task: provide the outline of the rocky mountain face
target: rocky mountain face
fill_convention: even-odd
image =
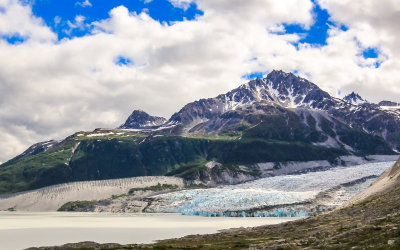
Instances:
[[[343,100],[351,104],[355,105],[359,105],[363,104],[368,103],[367,101],[363,99],[360,95],[354,92],[352,92],[352,93],[344,97]]]
[[[391,148],[400,151],[400,112],[392,109],[385,109],[378,105],[368,103],[360,96],[354,92],[343,99],[334,98],[314,84],[293,74],[280,71],[272,71],[266,78],[253,80],[225,94],[220,95],[214,98],[203,99],[188,104],[170,118],[168,124],[182,125],[184,135],[191,134],[198,134],[239,135],[240,131],[248,129],[257,130],[263,130],[262,134],[267,134],[267,139],[281,139],[285,137],[290,140],[296,140],[300,138],[308,142],[329,147],[346,147],[352,151],[359,151],[358,147],[367,142],[359,136],[378,141],[382,139],[389,144]],[[354,143],[354,139],[359,141]]]
[[[250,105],[267,105],[275,107],[277,106],[285,108],[317,108],[321,109],[332,103],[331,97],[325,92],[320,89],[314,84],[304,79],[299,78],[292,74],[285,73],[281,71],[273,71],[264,79],[258,78],[240,86],[240,87],[229,92],[210,99],[202,99],[188,104],[170,118],[169,123],[180,123],[187,124],[195,121],[207,119],[212,119],[231,111],[242,110]]]
[[[165,123],[166,119],[161,117],[153,116],[152,116],[141,110],[134,110],[130,116],[128,118],[124,124],[119,127],[121,129],[149,129],[157,127]]]

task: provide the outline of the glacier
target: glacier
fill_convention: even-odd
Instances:
[[[305,217],[334,209],[358,194],[367,187],[390,166],[394,164],[393,160],[388,162],[371,163],[344,167],[339,167],[323,171],[263,178],[250,182],[234,185],[211,188],[193,189],[179,191],[153,196],[152,201],[146,212],[165,213],[179,213],[185,215],[214,216],[263,217]]]

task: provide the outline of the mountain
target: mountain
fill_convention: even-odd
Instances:
[[[353,105],[359,105],[363,104],[368,103],[367,101],[363,99],[360,95],[354,92],[352,92],[352,93],[344,97],[343,100]]]
[[[240,86],[240,87],[229,92],[218,96],[214,98],[204,99],[188,104],[177,113],[170,118],[169,123],[180,124],[187,124],[196,121],[201,121],[205,119],[209,120],[220,116],[228,112],[239,110],[253,112],[248,107],[252,105],[288,108],[299,108],[322,109],[329,105],[333,105],[332,99],[329,94],[323,91],[314,84],[304,79],[297,77],[289,72],[289,74],[282,71],[273,71],[264,79],[258,78]]]
[[[182,125],[183,134],[196,134],[239,135],[243,129],[262,130],[268,139],[275,139],[296,140],[300,139],[314,144],[337,148],[349,146],[349,150],[354,152],[361,151],[372,153],[375,149],[371,150],[364,148],[367,144],[364,138],[368,138],[374,141],[383,139],[394,149],[400,152],[400,113],[395,113],[382,109],[376,105],[354,105],[346,101],[331,96],[314,84],[293,74],[280,71],[272,71],[266,78],[253,80],[225,94],[220,95],[214,98],[203,99],[188,104],[170,118],[168,124]],[[354,97],[360,104],[362,99],[354,92],[349,98]]]
[[[152,116],[145,112],[141,110],[134,110],[130,116],[128,118],[124,124],[119,127],[121,129],[149,129],[157,127],[165,123],[166,119],[161,117],[153,116]]]
[[[125,124],[116,129],[97,129],[91,132],[78,132],[62,141],[50,144],[42,143],[38,150],[32,150],[0,165],[0,193],[11,193],[66,182],[157,175],[170,175],[184,177],[189,181],[226,180],[223,176],[229,176],[229,183],[260,178],[260,170],[257,164],[269,162],[308,161],[328,160],[331,164],[340,164],[340,156],[349,155],[363,156],[381,154],[393,154],[400,149],[400,112],[383,109],[377,105],[355,105],[331,96],[310,81],[282,71],[273,71],[263,79],[254,79],[225,94],[221,94],[214,98],[202,99],[188,104],[166,121],[162,118],[151,116],[142,111],[134,111]],[[211,162],[216,162],[218,165],[211,174],[207,166]]]

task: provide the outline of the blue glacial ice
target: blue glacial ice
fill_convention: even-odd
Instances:
[[[381,162],[345,167],[339,167],[324,171],[293,175],[278,176],[265,178],[241,184],[235,185],[204,189],[191,189],[158,195],[153,197],[157,201],[147,210],[150,212],[163,212],[180,213],[186,215],[213,216],[243,216],[298,217],[305,217],[311,215],[311,210],[316,208],[306,202],[315,199],[319,193],[328,191],[343,184],[351,182],[367,177],[378,176],[395,162]],[[335,206],[338,206],[363,190],[374,180],[370,179],[363,184],[357,183],[349,187],[341,187],[339,198],[336,201]]]

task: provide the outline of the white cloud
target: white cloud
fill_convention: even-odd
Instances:
[[[373,1],[327,0],[318,1],[323,8],[326,8],[331,15],[334,22],[345,24],[349,29],[345,32],[332,32],[327,48],[335,48],[344,57],[339,56],[331,62],[333,67],[340,70],[332,70],[327,71],[329,78],[318,72],[310,72],[315,80],[324,84],[330,82],[330,85],[337,85],[348,92],[354,89],[358,90],[370,100],[377,101],[383,98],[397,100],[400,93],[400,89],[397,84],[400,79],[400,75],[397,70],[400,66],[400,46],[397,41],[400,39],[400,15],[398,15],[400,8],[400,2],[395,0]],[[381,53],[377,59],[364,59],[361,54],[363,49],[366,49],[370,47],[377,47]],[[373,66],[377,62],[383,62],[381,66],[377,69]],[[353,54],[353,63],[350,59],[351,54]]]
[[[40,19],[33,16],[31,8],[29,5],[24,5],[19,2],[15,0],[0,0],[0,9],[4,11],[0,11],[0,35],[5,36],[13,36],[17,35],[26,39],[43,42],[54,41],[57,37],[49,28],[45,26],[44,22]]]
[[[191,3],[195,1],[187,0],[170,0],[170,1],[175,7],[180,8],[186,10],[189,8]],[[144,2],[149,2],[153,0],[147,0]]]
[[[81,15],[77,15],[74,20],[74,22],[71,22],[69,19],[67,22],[68,28],[64,29],[63,32],[69,35],[71,35],[73,31],[77,29],[83,31],[81,30],[89,29],[89,26],[91,25],[85,24],[86,17],[85,19],[85,17]]]
[[[344,12],[338,6],[320,3],[331,12],[336,22],[344,23],[349,27],[348,31],[332,28],[329,34],[328,45],[318,48],[306,45],[296,48],[291,43],[300,39],[298,35],[279,35],[269,33],[283,31],[282,23],[297,23],[307,28],[314,22],[312,12],[313,6],[310,0],[254,0],[250,1],[234,0],[196,0],[198,6],[205,14],[191,21],[176,22],[171,26],[157,22],[146,13],[131,13],[123,6],[112,9],[109,19],[90,24],[94,29],[92,35],[53,43],[55,36],[41,19],[32,16],[29,6],[21,6],[15,1],[0,0],[0,5],[7,9],[7,18],[0,17],[0,32],[20,31],[33,37],[32,29],[40,31],[35,39],[16,46],[0,41],[0,153],[0,160],[5,160],[21,152],[34,142],[63,137],[80,130],[89,130],[99,127],[115,127],[123,123],[133,109],[140,108],[152,114],[168,117],[188,102],[205,97],[211,97],[236,87],[243,81],[241,77],[249,72],[281,69],[289,71],[298,70],[300,74],[308,76],[323,88],[334,94],[339,89],[344,91],[357,90],[369,100],[377,100],[383,97],[398,101],[399,89],[397,83],[400,77],[397,71],[399,64],[397,46],[385,32],[390,32],[392,27],[384,31],[385,25],[379,25],[367,18],[360,23],[340,16]],[[376,46],[388,57],[379,69],[359,66],[374,64],[360,56],[361,49],[355,38],[365,46]],[[133,63],[125,67],[117,66],[114,59],[121,56],[132,59]],[[83,17],[77,17],[71,25],[76,28],[86,25]],[[171,2],[181,7],[191,2],[182,0]],[[377,31],[378,38],[367,38],[368,31]],[[12,12],[12,8],[23,10],[23,15]],[[384,87],[376,88],[380,83],[385,83]],[[352,12],[348,15],[363,15]]]
[[[82,7],[92,7],[92,5],[89,0],[85,0],[82,2],[79,1],[74,4]]]

